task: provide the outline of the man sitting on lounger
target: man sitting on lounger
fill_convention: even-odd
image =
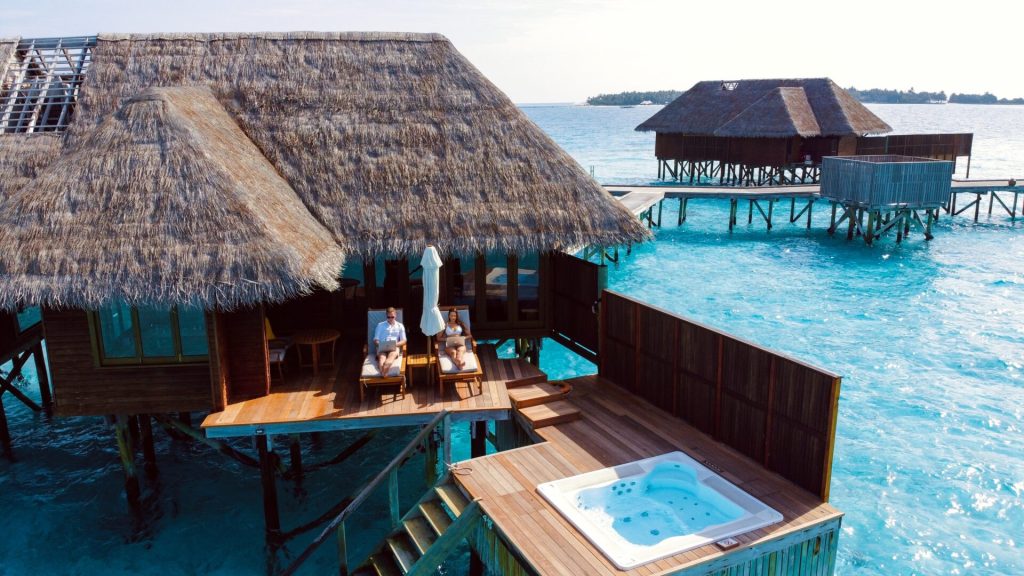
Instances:
[[[374,333],[374,343],[376,350],[378,365],[382,376],[388,376],[391,368],[398,357],[400,348],[406,344],[407,337],[404,325],[396,320],[396,309],[389,306],[386,310],[386,321],[380,322],[377,326]]]

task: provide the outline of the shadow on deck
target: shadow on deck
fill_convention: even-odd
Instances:
[[[283,384],[275,376],[270,395],[227,405],[223,411],[210,414],[201,425],[208,437],[229,437],[259,434],[283,434],[412,425],[426,423],[443,409],[451,412],[453,421],[502,420],[510,418],[511,407],[506,382],[543,375],[538,368],[519,359],[498,359],[493,346],[481,345],[478,351],[484,374],[481,390],[463,383],[447,385],[441,395],[435,380],[428,383],[427,368],[409,368],[410,385],[404,395],[398,394],[397,387],[371,388],[362,403],[359,398],[358,379],[362,356],[358,349],[343,349],[339,351],[335,368],[321,368],[320,374],[314,378],[308,369],[300,371],[293,368]]]

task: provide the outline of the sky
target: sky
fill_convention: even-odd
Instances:
[[[828,76],[843,87],[979,93],[988,91],[1004,98],[1024,97],[1024,75],[1020,74],[1017,60],[1021,50],[1014,2],[982,0],[966,2],[885,0],[783,2],[772,0],[631,0],[442,0],[164,0],[0,0],[0,37],[43,37],[89,35],[111,32],[355,31],[359,30],[437,32],[446,35],[460,52],[517,103],[583,102],[588,96],[634,90],[684,90],[701,80]]]

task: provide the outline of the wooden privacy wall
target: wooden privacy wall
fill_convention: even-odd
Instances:
[[[606,267],[560,252],[554,252],[551,257],[551,266],[553,278],[552,286],[553,332],[593,353],[587,357],[595,362],[599,347],[598,326],[598,316],[595,307],[605,283]],[[582,354],[586,351],[576,350]]]
[[[602,316],[600,374],[758,462],[827,502],[841,377],[605,289],[602,299]]]

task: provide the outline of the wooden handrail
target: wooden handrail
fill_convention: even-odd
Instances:
[[[291,576],[316,550],[370,495],[384,480],[388,478],[392,470],[400,466],[425,438],[432,432],[434,428],[448,416],[448,410],[442,410],[424,427],[408,445],[357,494],[346,508],[340,512],[285,570],[281,574],[281,576]]]

